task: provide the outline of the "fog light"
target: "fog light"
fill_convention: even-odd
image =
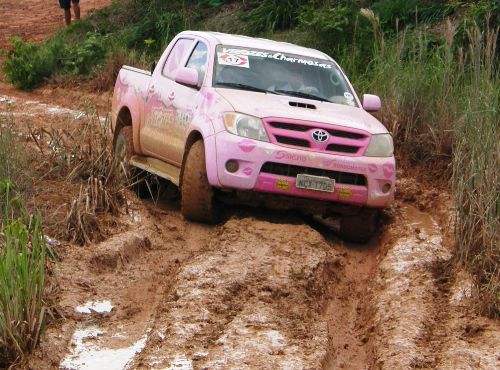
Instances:
[[[389,192],[391,188],[391,184],[389,183],[385,183],[382,188],[382,192],[384,193],[388,193]]]
[[[239,169],[239,165],[237,161],[235,160],[230,160],[226,162],[226,166],[225,166],[227,171],[231,173],[235,173]]]

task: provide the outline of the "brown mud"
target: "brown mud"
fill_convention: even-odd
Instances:
[[[294,214],[236,207],[227,210],[225,221],[214,227],[188,222],[179,214],[179,200],[142,200],[127,192],[127,210],[117,217],[104,242],[81,247],[64,242],[54,247],[60,259],[56,290],[53,294],[55,318],[50,320],[39,348],[25,366],[33,368],[102,369],[106,368],[199,369],[245,368],[354,369],[433,368],[437,369],[498,368],[500,331],[499,323],[475,315],[470,303],[474,287],[466,272],[451,268],[453,223],[451,201],[446,193],[422,187],[413,179],[400,173],[397,201],[383,215],[380,231],[366,246],[345,243],[330,229]],[[29,99],[19,95],[15,97],[0,95],[0,115],[9,118],[20,132],[25,131],[27,119],[32,127],[56,128],[78,124],[85,112],[80,105],[70,109]],[[49,202],[57,202],[57,184],[50,183],[54,193]]]
[[[100,243],[80,247],[66,242],[52,244],[60,260],[51,293],[52,313],[39,347],[20,367],[35,369],[223,369],[227,368],[262,369],[500,369],[500,324],[475,314],[471,302],[475,288],[466,272],[452,267],[453,243],[453,208],[449,196],[444,192],[420,183],[400,170],[398,174],[398,199],[383,215],[379,233],[366,246],[344,243],[333,231],[295,214],[237,207],[226,210],[226,220],[215,227],[192,223],[181,218],[179,200],[141,200],[131,192],[126,193],[127,205],[119,216],[114,216],[107,239]],[[109,108],[109,93],[102,96],[46,86],[31,93],[18,92],[4,83],[0,83],[0,122],[9,122],[22,134],[27,134],[27,126],[49,129],[77,125],[85,114],[85,100],[96,106],[104,121]],[[39,41],[62,25],[62,15],[43,0],[20,6],[9,0],[0,4],[2,34],[16,34]],[[65,205],[59,183],[44,181],[44,202]],[[43,12],[42,27],[33,27],[35,11]]]

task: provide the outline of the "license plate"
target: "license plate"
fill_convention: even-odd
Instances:
[[[335,180],[326,177],[309,175],[305,174],[298,174],[296,180],[296,187],[298,188],[328,192],[334,192]]]

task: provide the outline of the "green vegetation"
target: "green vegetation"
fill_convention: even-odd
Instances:
[[[339,0],[235,1],[225,0],[175,0],[168,2],[157,0],[121,0],[62,31],[39,47],[14,40],[14,48],[9,54],[4,69],[11,82],[24,89],[33,88],[48,78],[71,76],[92,76],[102,90],[112,88],[117,70],[125,63],[146,67],[161,54],[163,49],[175,34],[184,29],[202,29],[259,36],[292,42],[319,49],[333,56],[346,71],[359,92],[368,92],[380,95],[384,104],[381,119],[394,135],[400,162],[418,166],[449,180],[455,198],[457,213],[456,227],[457,261],[467,265],[476,277],[487,312],[493,316],[500,316],[499,265],[499,206],[498,171],[500,167],[499,102],[500,86],[497,43],[500,3],[494,0],[441,0]]]
[[[487,30],[482,34],[478,28],[473,28],[467,33],[470,40],[469,51],[470,63],[466,90],[461,93],[462,116],[455,126],[455,143],[453,159],[453,187],[458,214],[457,231],[457,249],[460,260],[472,267],[478,280],[480,290],[487,303],[486,308],[489,315],[498,317],[500,313],[500,187],[500,177],[498,171],[500,167],[500,125],[499,118],[500,96],[500,74],[494,63],[495,47],[497,42],[498,30]]]
[[[0,367],[4,367],[22,357],[24,353],[32,351],[38,342],[44,324],[45,310],[43,299],[45,286],[46,255],[48,251],[42,231],[40,217],[28,215],[14,183],[10,179],[17,181],[22,185],[23,157],[18,142],[9,127],[1,126],[0,131],[0,234]]]

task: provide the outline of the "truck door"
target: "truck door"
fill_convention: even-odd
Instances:
[[[151,79],[147,100],[145,107],[143,124],[141,128],[140,139],[142,149],[148,156],[155,157],[180,167],[182,159],[185,131],[188,126],[184,123],[189,119],[190,105],[194,100],[191,95],[195,94],[199,91],[176,84],[174,77],[179,68],[185,66],[188,58],[191,54],[195,44],[195,40],[191,38],[179,38],[175,43],[166,58],[162,58]]]

